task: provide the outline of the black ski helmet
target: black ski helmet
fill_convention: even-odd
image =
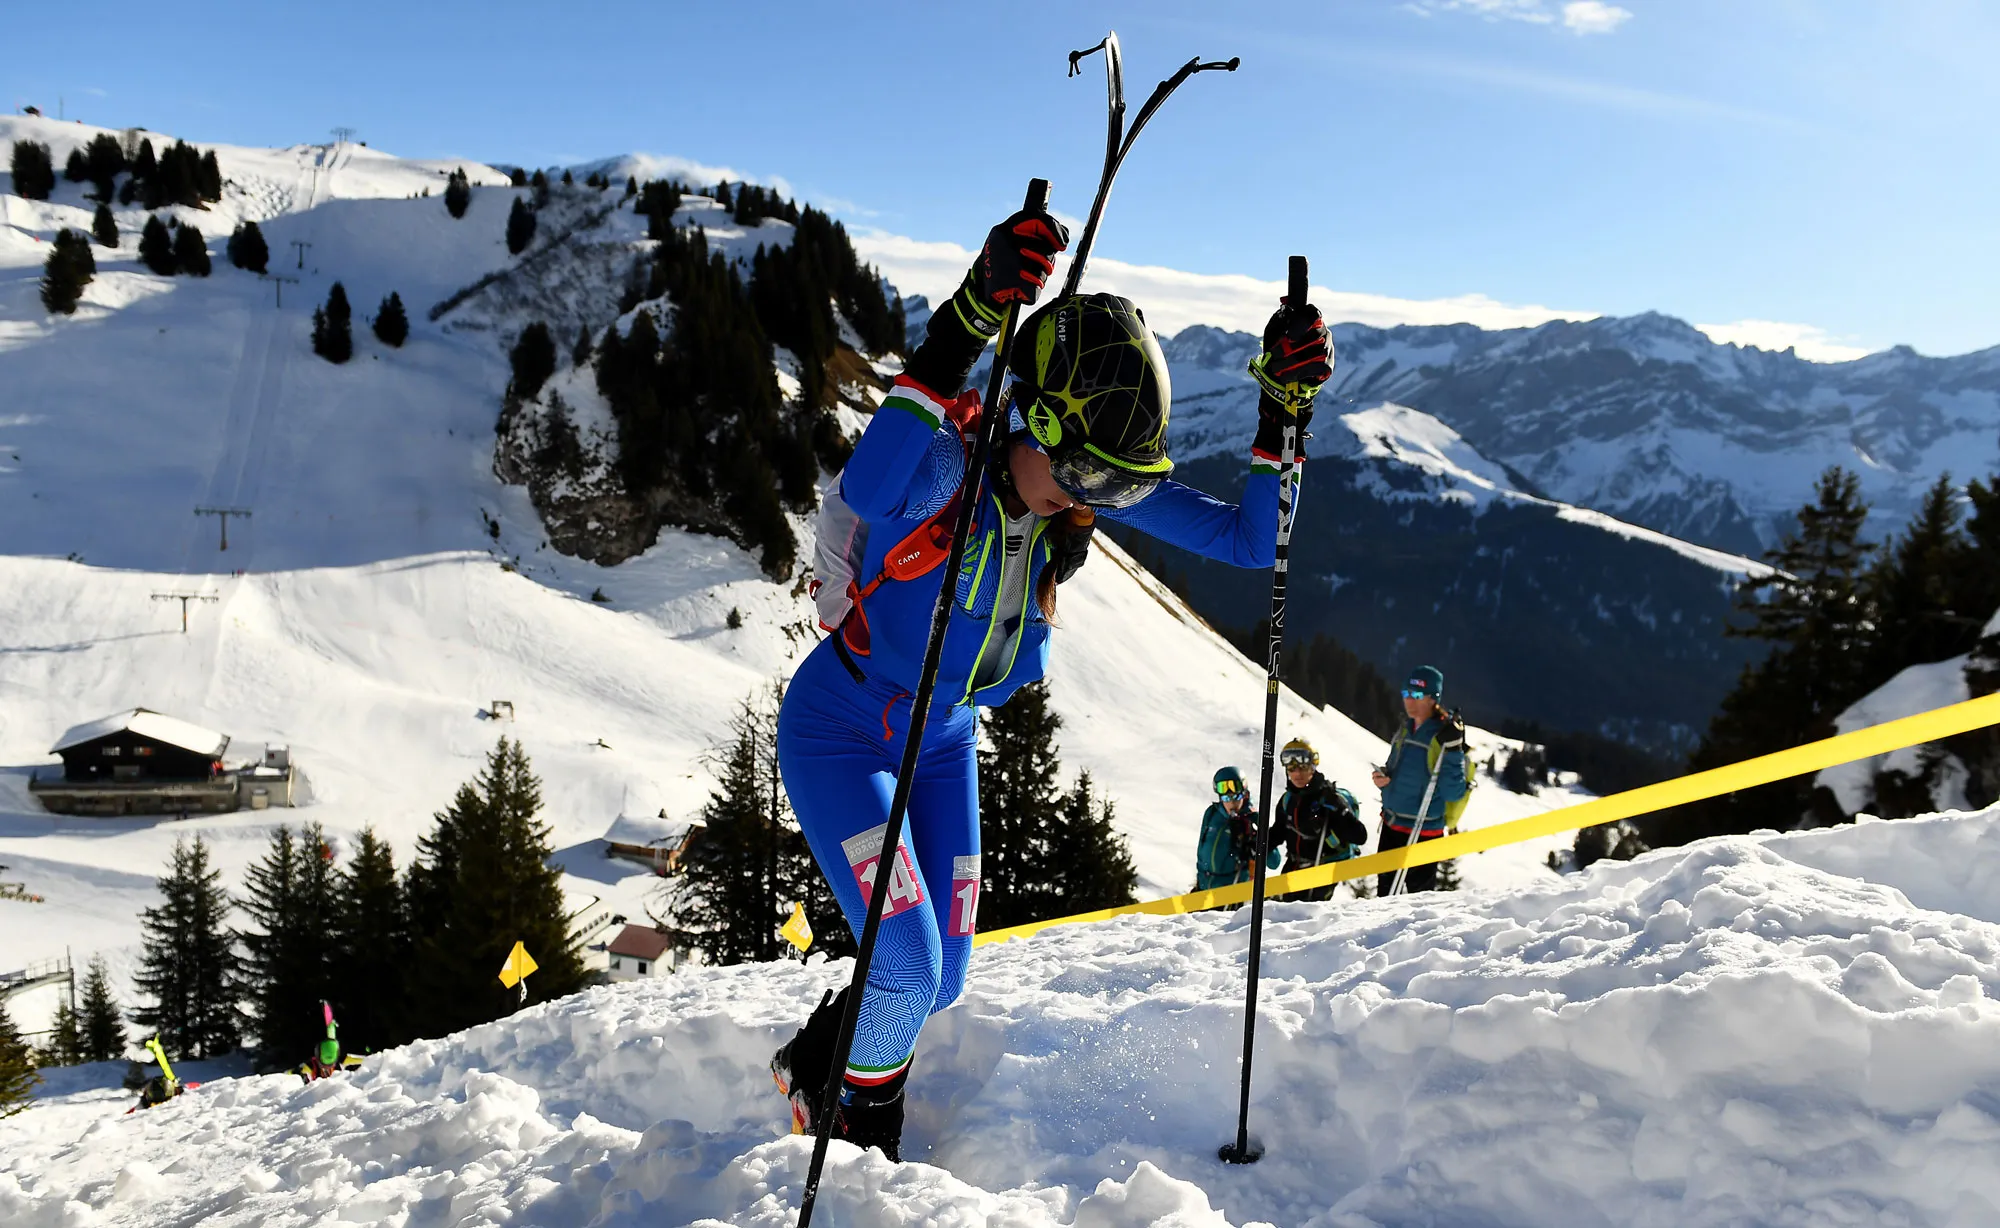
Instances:
[[[1118,468],[1157,482],[1174,469],[1164,447],[1172,401],[1167,361],[1137,306],[1126,298],[1100,293],[1061,298],[1039,309],[1022,324],[1009,352],[1009,369],[1025,386],[1017,403],[1032,435],[1052,454],[1077,446]]]

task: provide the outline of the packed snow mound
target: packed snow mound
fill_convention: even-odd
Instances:
[[[1073,926],[979,951],[964,998],[926,1028],[911,1082],[905,1165],[833,1144],[819,1222],[1047,1225],[1477,1225],[1984,1224],[2000,1221],[2000,1115],[1990,1090],[2000,1081],[2000,810],[1808,833],[1714,839],[1524,890],[1270,908],[1252,1125],[1269,1151],[1253,1169],[1219,1165],[1214,1149],[1232,1134],[1248,915],[1244,911]],[[26,1228],[83,1223],[244,1225],[315,1220],[562,1225],[787,1224],[798,1201],[811,1140],[781,1136],[787,1118],[764,1065],[847,963],[713,968],[590,991],[496,1023],[378,1055],[356,1076],[304,1086],[288,1075],[217,1080],[165,1107],[122,1118],[124,1094],[77,1091],[0,1124],[0,1220]]]

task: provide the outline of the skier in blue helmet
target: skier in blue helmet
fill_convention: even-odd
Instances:
[[[1242,503],[1234,506],[1174,480],[1165,445],[1172,393],[1164,357],[1136,304],[1109,294],[1076,295],[1051,302],[1023,320],[1005,360],[1014,378],[1007,440],[972,487],[976,510],[962,572],[939,576],[969,455],[964,434],[980,412],[976,395],[961,392],[983,348],[998,335],[1009,306],[1034,304],[1069,235],[1048,212],[1023,210],[994,228],[955,294],[930,317],[924,338],[861,437],[836,487],[851,518],[841,526],[841,544],[862,543],[849,575],[820,601],[829,634],[801,664],[785,693],[778,730],[780,769],[805,836],[854,934],[860,933],[884,835],[939,585],[948,578],[954,593],[932,708],[923,730],[904,834],[894,851],[883,919],[835,1109],[838,1136],[899,1156],[905,1085],[922,1023],[960,995],[973,943],[980,883],[976,707],[997,705],[1047,672],[1058,585],[1082,566],[1099,515],[1220,562],[1261,569],[1274,562],[1282,430],[1295,421],[1303,439],[1314,396],[1332,373],[1331,340],[1315,310],[1280,310],[1250,371],[1260,388],[1259,416]],[[773,1077],[790,1098],[795,1131],[816,1131],[812,1115],[831,1068],[845,991],[829,996],[772,1059]]]

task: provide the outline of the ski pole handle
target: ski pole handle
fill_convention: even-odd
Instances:
[[[1306,305],[1309,295],[1308,258],[1302,255],[1294,255],[1289,258],[1288,277],[1287,306],[1293,310],[1300,310]]]
[[[1050,201],[1051,184],[1047,179],[1033,178],[1029,183],[1023,207],[1028,212],[1046,212]]]

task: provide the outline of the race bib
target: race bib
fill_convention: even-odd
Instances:
[[[971,937],[975,931],[981,876],[979,854],[954,857],[951,903],[947,934],[954,937]]]
[[[898,840],[882,914],[884,918],[893,917],[925,903],[922,884],[906,844]],[[887,827],[883,824],[843,841],[843,850],[856,877],[864,904],[869,902],[875,882],[880,851]]]

